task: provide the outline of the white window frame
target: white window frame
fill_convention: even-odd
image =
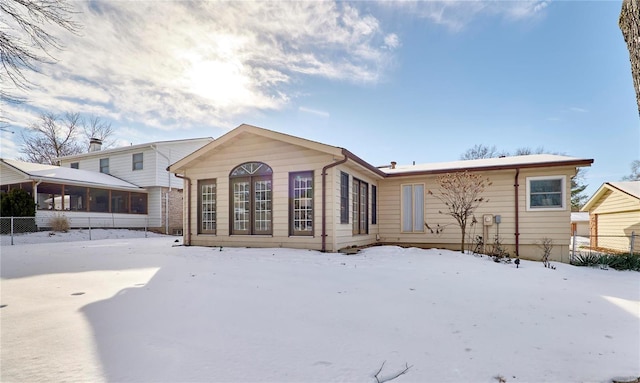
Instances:
[[[546,176],[526,177],[526,211],[562,211],[567,209],[567,203],[566,176]],[[545,181],[547,180],[561,180],[561,206],[531,206],[531,181]]]
[[[400,191],[401,207],[400,218],[400,228],[401,233],[425,233],[425,224],[424,226],[426,208],[425,210],[426,195],[425,192],[426,188],[424,183],[414,183],[412,184],[400,184]],[[411,229],[413,230],[405,230],[404,224],[405,216],[405,206],[407,202],[404,197],[404,193],[405,187],[411,187]],[[421,210],[421,222],[417,222],[418,217],[416,214],[416,208],[418,207],[416,204],[416,185],[422,188],[421,204],[419,206]]]
[[[136,153],[132,154],[132,171],[144,170],[144,156],[143,152],[139,152],[141,153]],[[139,160],[137,160],[136,156],[139,156]],[[139,163],[139,168],[135,166]]]

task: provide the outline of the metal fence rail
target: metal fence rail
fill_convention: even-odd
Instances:
[[[633,232],[628,236],[601,235],[595,236],[576,236],[575,233],[571,240],[571,259],[572,263],[578,256],[598,256],[605,255],[640,254],[640,235]]]
[[[74,227],[66,232],[54,231],[50,222],[43,222],[35,217],[0,217],[0,233],[2,245],[11,245],[25,243],[29,243],[37,238],[37,242],[51,242],[88,240],[116,238],[125,234],[116,232],[112,229],[128,229],[127,237],[148,237],[149,232],[148,228],[149,219],[145,217],[114,220],[104,216],[94,217],[77,217],[67,218],[70,227]]]

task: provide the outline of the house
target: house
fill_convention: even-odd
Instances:
[[[586,237],[590,236],[589,216],[588,212],[571,212],[571,235]]]
[[[472,172],[490,178],[491,184],[484,193],[488,200],[475,213],[477,223],[467,230],[471,243],[478,235],[493,240],[497,238],[510,253],[525,258],[540,259],[539,243],[545,237],[553,240],[553,259],[568,262],[570,233],[570,180],[576,173],[578,167],[589,166],[594,160],[552,155],[534,155],[418,165],[397,166],[395,162],[383,167],[373,166],[346,149],[243,124],[173,164],[167,169],[185,182],[184,245],[211,246],[288,247],[335,252],[349,247],[382,244],[459,249],[461,233],[451,217],[440,213],[446,207],[428,191],[437,192],[437,176],[454,172]],[[441,228],[434,233],[426,226]]]
[[[37,164],[7,159],[0,159],[0,192],[7,192],[12,189],[23,189],[33,196],[36,204],[36,226],[48,228],[50,219],[63,213],[68,219],[73,227],[94,227],[107,226],[144,228],[148,223],[147,208],[148,194],[146,190],[131,183],[106,174],[85,170],[79,170],[50,165]]]
[[[629,182],[608,182],[603,184],[586,203],[581,211],[588,212],[590,217],[591,243],[591,248],[600,248],[622,252],[628,252],[630,248],[630,236],[635,233],[634,253],[640,251],[640,181],[633,181]]]
[[[172,163],[214,140],[213,138],[200,138],[154,142],[102,150],[100,140],[92,140],[89,152],[76,155],[62,157],[58,158],[61,167],[70,168],[106,174],[143,188],[148,196],[147,201],[148,223],[150,229],[168,234],[174,234],[182,232],[182,182],[166,171],[167,166]]]

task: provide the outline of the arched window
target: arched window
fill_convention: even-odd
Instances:
[[[242,235],[272,235],[272,168],[265,164],[260,162],[246,162],[233,169],[230,174],[230,192],[231,202],[230,206],[231,226],[231,234]]]

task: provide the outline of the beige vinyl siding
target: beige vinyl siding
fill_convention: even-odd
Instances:
[[[162,199],[162,189],[159,187],[153,187],[147,188],[148,194],[148,209],[149,227],[154,228],[164,228],[165,223],[162,219],[162,205],[164,202]]]
[[[190,197],[192,202],[190,215],[191,239],[193,245],[214,246],[230,246],[283,247],[321,249],[322,185],[322,168],[335,160],[333,156],[282,142],[251,135],[244,135],[220,147],[208,156],[204,156],[190,167],[185,175],[191,179],[192,184]],[[272,168],[272,215],[273,235],[230,235],[229,210],[229,174],[237,166],[246,162],[263,162]],[[313,236],[289,236],[289,172],[314,171],[314,185]],[[199,235],[197,231],[198,207],[197,202],[197,179],[217,179],[217,227],[215,235]],[[327,229],[331,228],[333,215],[327,214]],[[327,236],[327,245],[332,244],[332,238]]]
[[[332,205],[328,205],[327,215],[331,215],[331,221],[335,223],[334,228],[335,236],[335,240],[332,251],[336,251],[351,246],[361,246],[370,244],[376,242],[376,237],[379,233],[380,215],[380,195],[379,180],[373,177],[370,172],[364,170],[359,166],[350,162],[338,166],[330,169],[331,173],[332,185],[327,185],[327,195],[331,194]],[[353,235],[353,181],[354,177],[368,184],[368,234],[363,234]],[[340,175],[340,171],[349,175],[349,219],[347,224],[340,224],[340,188],[341,184]],[[371,193],[371,185],[378,186],[378,224],[371,224],[371,210],[372,206]]]
[[[608,190],[598,201],[590,211],[590,214],[597,214],[597,246],[613,250],[626,252],[630,249],[629,237],[633,231],[636,235],[640,235],[640,200],[620,191],[614,190]],[[640,247],[640,244],[636,244],[636,248]],[[640,242],[637,238],[636,242]]]
[[[0,184],[5,185],[24,182],[28,179],[24,174],[19,172],[3,163],[0,168]]]
[[[381,181],[378,191],[379,195],[379,230],[381,242],[450,248],[458,251],[460,240],[461,230],[454,218],[446,214],[447,208],[433,195],[429,195],[428,191],[438,194],[436,175],[389,178]],[[568,256],[568,248],[570,236],[570,177],[573,173],[573,167],[524,170],[519,174],[519,209],[520,255],[524,258],[539,259],[537,245],[542,238],[552,238],[554,245],[552,256],[558,260]],[[485,243],[492,243],[498,234],[503,246],[513,255],[515,251],[515,190],[514,186],[516,169],[482,172],[482,177],[488,177],[492,184],[485,191],[483,195],[488,201],[480,205],[475,214],[478,223],[472,226],[470,221],[467,227],[467,241],[479,235],[485,239]],[[526,211],[526,177],[534,176],[568,176],[565,185],[566,210],[558,211]],[[424,233],[402,233],[401,228],[401,185],[418,183],[425,184],[425,220],[431,230],[426,229]],[[484,227],[482,221],[484,214],[501,215],[501,223]]]

